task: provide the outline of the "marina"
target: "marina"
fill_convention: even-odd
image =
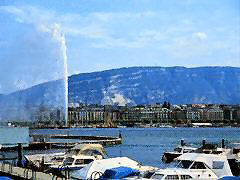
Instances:
[[[0,2],[0,121],[0,180],[105,180],[120,179],[133,180],[137,179],[182,180],[196,179],[211,180],[240,180],[240,42],[240,0],[201,0],[170,0],[114,0],[42,1],[7,1]]]
[[[73,154],[70,156],[65,156],[66,152],[76,149],[82,149],[85,143],[79,145],[82,147],[74,148],[69,146],[66,150],[56,146],[51,149],[31,150],[23,149],[23,155],[29,158],[38,156],[38,165],[42,165],[43,161],[48,168],[41,171],[53,179],[59,177],[68,179],[80,177],[82,171],[88,167],[93,166],[92,163],[104,160],[108,160],[110,166],[98,167],[102,169],[96,176],[106,176],[105,171],[123,174],[127,171],[134,173],[128,178],[137,179],[146,176],[145,178],[167,177],[172,171],[172,167],[178,168],[177,172],[183,177],[195,177],[193,172],[189,170],[180,171],[177,161],[183,160],[189,158],[196,161],[200,158],[203,161],[212,157],[219,159],[220,156],[226,159],[231,156],[225,157],[226,153],[234,154],[234,162],[238,163],[240,156],[238,147],[239,147],[239,128],[203,128],[198,130],[203,132],[195,135],[196,128],[126,128],[100,129],[75,128],[66,130],[57,129],[53,130],[46,129],[36,130],[29,130],[34,137],[33,139],[38,140],[44,138],[45,140],[58,141],[71,142],[76,140],[82,143],[82,140],[92,141],[115,140],[119,138],[119,131],[122,138],[120,144],[103,144],[104,150],[108,156],[96,159],[95,156],[89,156],[86,154],[78,156]],[[186,145],[199,152],[196,153],[190,152],[182,153],[174,162],[167,164],[161,159],[165,152],[171,152],[174,148],[178,148],[182,145]],[[20,169],[16,169],[11,160],[6,160],[1,164],[2,170],[2,175],[6,175],[12,177],[16,176],[8,169],[12,169],[23,172]],[[135,167],[131,164],[125,163],[123,167],[113,165],[109,162],[114,162],[116,157],[122,163],[121,157],[130,158],[129,162],[136,162],[144,167],[145,171]],[[230,165],[229,159],[226,163],[231,171],[232,175],[236,175],[240,170],[236,168],[240,164]],[[212,172],[210,165],[205,162],[204,167],[207,168],[213,179],[219,178],[213,170]],[[212,144],[219,152],[217,155],[215,150],[205,149],[203,153],[202,145]],[[3,151],[6,157],[11,158],[17,155],[16,151]],[[33,168],[33,166],[27,166],[31,167],[28,174],[29,177],[36,172],[40,172],[41,166],[40,169]],[[52,158],[43,158],[42,155],[49,156],[53,153]],[[95,142],[88,145],[95,146]],[[21,174],[21,178],[28,179]],[[215,137],[210,133],[214,131]],[[84,164],[78,165],[77,161]],[[54,173],[57,171],[62,173],[60,174]],[[232,138],[224,138],[224,142],[222,137],[228,137]],[[222,145],[225,149],[223,153]],[[235,166],[235,172],[232,171]],[[54,165],[54,162],[59,163]]]

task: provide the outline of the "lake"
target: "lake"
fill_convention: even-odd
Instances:
[[[160,167],[166,167],[167,165],[163,163],[161,159],[164,152],[173,150],[176,146],[180,144],[180,140],[183,138],[187,144],[192,146],[197,147],[201,146],[203,138],[205,138],[207,143],[221,144],[221,139],[224,138],[227,146],[240,145],[240,128],[112,128],[73,128],[71,129],[60,129],[54,130],[46,129],[34,130],[30,130],[30,133],[35,134],[35,133],[46,134],[55,134],[53,133],[61,134],[82,135],[90,135],[113,136],[118,136],[120,132],[123,138],[123,144],[106,148],[107,152],[110,157],[122,156],[126,156],[139,162],[145,165],[150,165]]]

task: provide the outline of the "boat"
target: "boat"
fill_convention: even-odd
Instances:
[[[102,145],[98,144],[79,144],[77,145],[71,149],[65,152],[53,153],[43,154],[25,155],[25,158],[30,166],[36,168],[34,169],[48,170],[48,171],[52,169],[55,170],[59,170],[61,171],[67,169],[65,168],[72,169],[79,169],[83,167],[94,160],[102,159],[107,157],[107,154],[105,150]]]
[[[68,156],[64,157],[62,161],[56,164],[52,165],[51,165],[48,167],[52,170],[50,171],[63,171],[67,170],[70,171],[74,170],[78,170],[82,168],[88,164],[95,160],[99,160],[102,159],[102,156],[96,156],[78,155],[70,155],[72,156]]]
[[[142,174],[152,171],[150,172],[154,172],[157,168],[150,166],[143,166],[136,161],[133,160],[127,157],[118,157],[114,158],[111,158],[99,160],[96,160],[92,162],[83,168],[77,171],[75,171],[71,174],[71,178],[78,179],[98,179],[105,176],[103,175],[105,174],[112,169],[115,169],[116,172],[116,168],[122,172],[120,173],[126,173],[125,171],[123,172],[123,170],[130,171],[130,169],[132,169],[131,172],[136,172],[134,173],[140,172],[138,173]],[[129,173],[132,175],[134,174]],[[123,178],[122,175],[121,178]]]
[[[155,172],[150,178],[151,179],[205,179],[216,179],[221,178],[225,176],[233,176],[226,155],[213,154],[191,153],[185,153],[180,156],[176,158],[178,162],[177,166],[174,168],[161,169]]]
[[[240,149],[239,147],[227,148],[225,146],[224,141],[222,141],[222,147],[217,147],[216,145],[210,144],[205,144],[201,147],[194,151],[197,153],[212,154],[221,155],[225,155],[227,158],[231,170],[233,175],[235,176],[239,176],[240,174],[240,166],[239,162],[240,158]]]
[[[111,169],[107,169],[101,177],[101,179],[123,179],[123,178],[125,179],[131,177],[135,177],[139,175],[140,173],[141,172],[137,170],[129,167],[120,166],[120,167],[113,168]]]
[[[189,153],[194,151],[198,148],[194,148],[189,146],[183,145],[181,145],[177,147],[173,150],[175,151],[170,152],[166,152],[163,154],[162,161],[166,163],[172,163],[170,162],[174,161],[174,159],[185,153]]]

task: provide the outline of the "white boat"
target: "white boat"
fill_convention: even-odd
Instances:
[[[29,163],[35,166],[36,168],[47,169],[51,168],[57,170],[55,169],[63,170],[66,168],[74,169],[74,168],[78,169],[93,161],[94,160],[102,159],[106,157],[106,152],[101,144],[79,144],[66,152],[54,153],[45,154],[25,155],[25,157]]]
[[[166,152],[163,154],[162,161],[166,163],[172,163],[170,162],[174,161],[174,159],[185,153],[189,153],[194,151],[198,148],[195,148],[183,145],[183,146],[181,145],[177,147],[173,150],[175,151],[167,152]]]
[[[195,151],[196,153],[213,154],[221,155],[226,156],[231,169],[233,175],[235,176],[239,176],[240,174],[240,167],[238,161],[238,160],[240,157],[240,148],[235,147],[231,148],[226,148],[223,144],[221,148],[215,146],[211,144],[207,144],[202,147],[198,149]]]
[[[50,169],[54,170],[63,171],[67,169],[68,170],[78,170],[82,168],[88,164],[95,160],[100,160],[106,157],[106,152],[101,144],[80,144],[78,145],[66,152],[64,156],[61,155],[56,157],[56,156],[51,159],[50,160],[50,161],[44,163],[44,164],[49,166]]]
[[[156,170],[156,168],[149,166],[143,166],[141,165],[137,162],[133,160],[126,157],[118,157],[114,158],[110,158],[101,160],[98,160],[94,161],[78,171],[73,172],[71,175],[72,178],[79,179],[98,179],[103,175],[105,171],[111,169],[121,167],[131,168],[137,170],[142,173],[145,172],[152,171]]]
[[[63,159],[60,163],[52,165],[49,166],[50,169],[54,171],[54,170],[61,171],[70,170],[68,171],[74,170],[78,170],[84,167],[88,164],[95,160],[99,160],[103,158],[103,157],[98,155],[96,156],[78,155],[70,155],[72,156],[67,156],[63,158]]]
[[[197,153],[185,153],[177,158],[178,163],[176,167],[177,168],[172,168],[162,169],[157,171],[152,175],[150,179],[185,179],[217,179],[226,176],[232,176],[232,174],[226,155],[207,154]]]

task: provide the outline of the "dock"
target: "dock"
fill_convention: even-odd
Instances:
[[[36,134],[38,135],[30,135],[30,137],[34,140],[30,143],[25,145],[23,145],[23,149],[26,150],[40,150],[59,149],[68,149],[73,147],[78,144],[100,144],[104,146],[110,146],[115,145],[122,144],[122,138],[120,134],[119,137],[103,136],[88,136],[68,135],[59,134],[49,135],[42,135]],[[4,144],[0,150],[1,151],[12,151],[17,150],[17,145],[13,146],[4,146]],[[74,142],[54,142],[54,139],[60,139],[67,140],[74,139],[78,141]]]
[[[13,179],[24,180],[68,180],[68,178],[63,178],[41,172],[38,172],[31,169],[29,169],[13,166],[12,164],[8,163],[2,163],[1,161],[0,166],[0,176],[5,176],[9,177]]]
[[[19,143],[15,145],[9,146],[2,146],[0,151],[4,152],[9,151],[18,151],[18,157],[6,157],[4,156],[0,158],[0,176],[4,176],[12,178],[12,179],[27,180],[66,180],[70,179],[69,171],[65,171],[64,177],[59,177],[55,175],[49,174],[42,172],[36,171],[33,169],[22,168],[24,167],[21,164],[16,166],[16,162],[22,162],[23,154],[23,150],[38,150],[61,149],[68,149],[73,147],[79,144],[100,144],[104,146],[110,146],[115,145],[122,144],[122,137],[119,133],[119,137],[103,136],[81,136],[75,135],[53,134],[44,135],[40,134],[34,134],[29,136],[33,141],[28,144],[23,144]]]

